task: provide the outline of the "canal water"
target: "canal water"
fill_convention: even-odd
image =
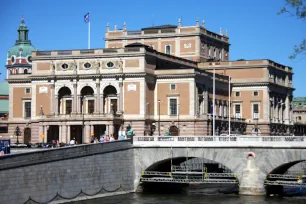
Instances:
[[[97,199],[83,201],[71,202],[74,204],[290,204],[306,204],[306,197],[276,197],[256,196],[222,195],[195,195],[173,194],[158,194],[133,193],[129,194],[109,197],[105,197]]]

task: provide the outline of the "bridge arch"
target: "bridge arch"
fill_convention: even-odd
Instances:
[[[268,174],[273,173],[281,173],[287,171],[292,166],[302,161],[306,160],[306,148],[275,148],[271,147],[259,148],[237,148],[233,147],[229,148],[219,147],[206,148],[192,147],[170,147],[138,147],[134,148],[135,159],[137,159],[137,163],[135,163],[135,178],[134,183],[136,187],[139,183],[142,171],[154,168],[154,166],[161,164],[172,158],[186,158],[187,155],[190,158],[203,158],[211,160],[217,163],[222,164],[230,169],[234,173],[236,173],[239,181],[242,181],[242,173],[246,166],[247,158],[247,153],[252,152],[256,153],[255,163],[260,172],[259,177],[259,182],[263,185]]]

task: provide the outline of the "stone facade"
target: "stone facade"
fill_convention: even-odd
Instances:
[[[294,134],[297,135],[306,135],[306,98],[304,97],[297,97],[293,98],[293,118],[295,122],[295,128]]]
[[[144,28],[140,31],[133,32],[126,29],[110,31],[108,27],[105,38],[106,44],[106,49],[33,51],[31,59],[31,71],[17,74],[9,71],[8,79],[10,86],[10,117],[7,137],[13,135],[17,124],[23,133],[20,138],[20,142],[49,142],[56,140],[66,143],[74,137],[78,143],[89,143],[91,134],[98,138],[103,134],[112,134],[117,138],[120,131],[125,130],[126,125],[131,125],[137,135],[163,135],[169,132],[173,135],[213,135],[213,108],[215,112],[215,135],[228,133],[229,125],[229,115],[231,119],[231,133],[236,134],[269,135],[287,135],[292,134],[293,124],[291,103],[293,90],[292,85],[292,69],[269,60],[254,60],[224,61],[229,59],[229,39],[227,34],[223,35],[222,31],[218,34],[206,30],[204,24],[184,27],[178,22],[177,26],[170,25]],[[213,94],[213,77],[212,70],[216,70],[215,93],[215,102]],[[11,65],[11,58],[8,58],[8,65]],[[17,71],[20,68],[14,65]],[[10,70],[11,66],[6,66]]]
[[[182,26],[180,18],[177,25],[166,25],[143,28],[141,30],[133,31],[128,30],[125,22],[124,25],[124,29],[119,30],[115,27],[112,31],[108,25],[107,25],[105,37],[105,44],[106,48],[121,48],[129,44],[137,42],[147,45],[160,52],[199,62],[215,59],[216,60],[229,60],[229,39],[227,31],[223,34],[222,30],[221,28],[219,34],[213,32],[206,29],[204,20],[201,24],[197,19],[195,26]]]

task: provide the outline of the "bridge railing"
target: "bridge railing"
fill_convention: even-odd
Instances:
[[[151,146],[168,147],[174,147],[178,146],[180,147],[184,146],[201,147],[285,147],[289,148],[291,147],[306,148],[306,137],[298,136],[214,136],[216,137],[210,136],[135,136],[133,139],[134,146],[140,146],[147,147]]]

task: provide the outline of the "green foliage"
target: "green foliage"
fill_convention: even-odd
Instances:
[[[286,5],[278,12],[278,14],[282,14],[287,13],[299,19],[305,20],[306,18],[306,0],[284,0],[286,1]],[[295,59],[298,55],[306,52],[306,39],[305,39],[299,44],[301,45],[295,45],[293,53],[291,56],[288,57],[291,59]]]

